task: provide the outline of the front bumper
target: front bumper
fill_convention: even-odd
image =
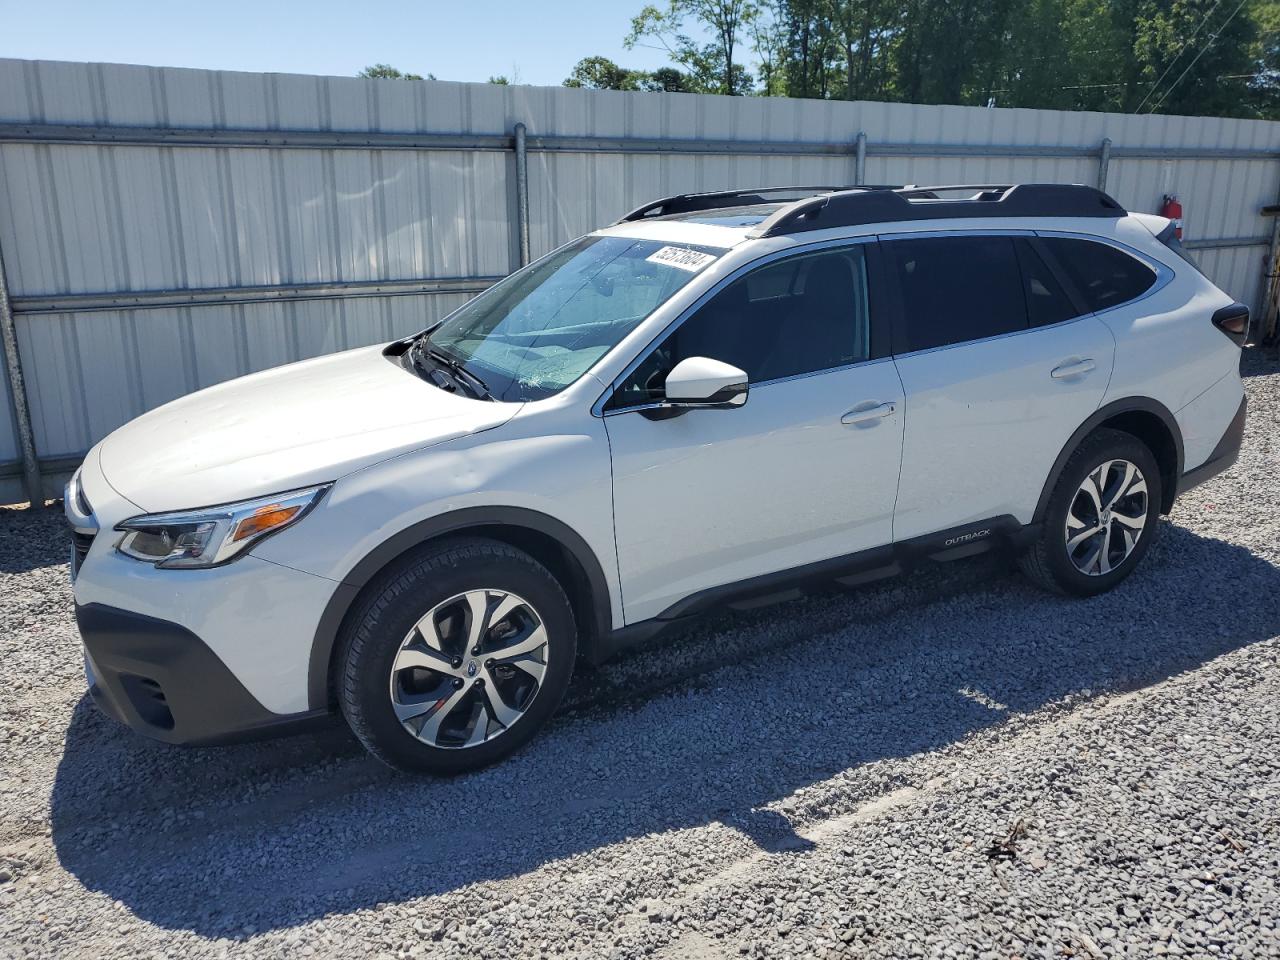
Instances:
[[[195,570],[167,570],[127,557],[117,550],[119,521],[145,511],[113,490],[100,469],[98,448],[93,448],[70,488],[64,505],[73,533],[73,589],[92,693],[103,710],[146,735],[174,743],[216,743],[290,730],[331,709],[326,696],[311,697],[310,664],[320,617],[340,583],[248,554],[222,566]]]
[[[94,701],[104,712],[141,733],[168,743],[201,745],[232,742],[298,732],[324,721],[327,710],[284,715],[267,710],[240,682],[203,640],[181,625],[100,604],[76,604],[76,618],[85,647],[86,673]]]

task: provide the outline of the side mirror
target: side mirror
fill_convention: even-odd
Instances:
[[[706,357],[689,357],[679,362],[665,378],[665,392],[667,403],[674,407],[697,407],[730,408],[745,405],[748,395],[748,378],[745,372],[729,364]]]

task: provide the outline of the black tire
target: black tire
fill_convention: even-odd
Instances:
[[[528,742],[554,713],[568,687],[576,654],[577,630],[570,602],[555,577],[533,557],[506,544],[483,538],[445,540],[425,547],[404,558],[370,584],[348,623],[335,667],[337,695],[341,710],[354,734],[374,756],[400,770],[449,775],[480,768],[504,758]],[[547,634],[546,668],[541,682],[519,718],[491,738],[472,746],[451,748],[428,744],[407,730],[396,715],[391,696],[392,667],[408,633],[432,608],[462,593],[480,590],[507,591],[525,600],[534,610]]]
[[[1052,492],[1038,539],[1019,559],[1020,569],[1033,581],[1051,592],[1080,597],[1093,596],[1113,588],[1134,570],[1150,547],[1158,530],[1162,496],[1161,475],[1156,458],[1144,443],[1129,433],[1105,428],[1097,430],[1085,438],[1069,458]],[[1076,567],[1068,553],[1066,527],[1068,512],[1087,477],[1107,460],[1127,460],[1141,471],[1147,487],[1145,523],[1130,553],[1107,573],[1087,574]],[[1134,516],[1142,511],[1137,507]]]

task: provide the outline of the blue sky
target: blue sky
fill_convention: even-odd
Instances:
[[[115,62],[239,70],[354,75],[365,65],[380,62],[447,80],[487,80],[492,74],[517,75],[521,84],[558,85],[581,57],[599,53],[633,68],[653,69],[666,63],[662,52],[650,49],[625,50],[622,43],[634,14],[649,0],[526,0],[519,2],[492,0],[386,0],[335,2],[331,0],[235,0],[147,2],[140,0],[0,0],[0,57]]]

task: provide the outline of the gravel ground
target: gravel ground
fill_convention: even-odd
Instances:
[[[366,758],[344,730],[242,747],[190,751],[153,744],[98,716],[85,698],[64,559],[68,547],[58,511],[0,513],[0,956],[139,957],[754,957],[1023,957],[1280,956],[1280,364],[1247,360],[1251,412],[1245,448],[1237,467],[1182,500],[1141,569],[1116,592],[1083,603],[1043,595],[991,558],[932,568],[880,585],[717,618],[678,640],[581,678],[554,725],[517,757],[493,769],[449,781],[405,778]]]

